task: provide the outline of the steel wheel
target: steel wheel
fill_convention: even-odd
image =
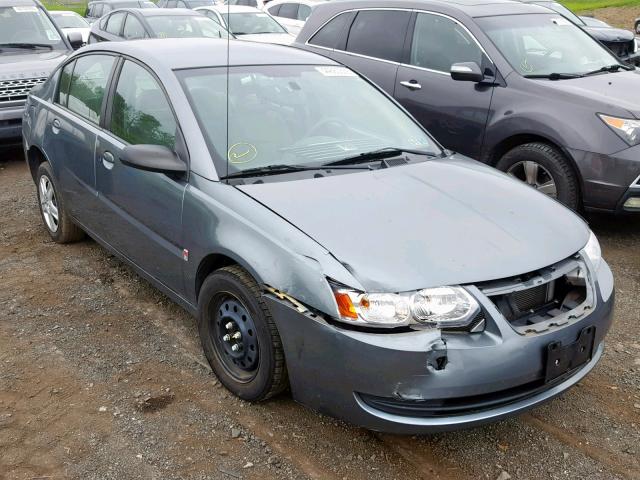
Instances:
[[[553,198],[557,198],[557,189],[555,181],[550,172],[542,165],[534,161],[526,160],[528,161],[520,161],[512,165],[507,171],[508,174],[522,181],[541,192]]]
[[[40,179],[39,185],[40,195],[40,205],[45,222],[50,231],[54,233],[57,232],[59,225],[59,216],[57,202],[53,186],[47,176],[43,175]]]
[[[229,375],[239,382],[247,382],[254,378],[257,372],[259,364],[259,349],[256,326],[252,317],[248,311],[238,298],[229,292],[225,292],[216,296],[212,304],[210,315],[211,328],[209,330],[214,348],[222,365]]]

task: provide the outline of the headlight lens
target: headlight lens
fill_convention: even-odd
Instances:
[[[586,245],[583,249],[583,251],[590,260],[595,270],[599,270],[598,269],[602,260],[601,249],[599,242],[597,238],[593,232],[590,232],[590,236],[588,241]]]
[[[620,118],[599,114],[600,119],[606,124],[626,142],[632,146],[640,143],[640,120]]]
[[[360,322],[367,325],[392,327],[413,324],[422,324],[440,328],[453,327],[464,327],[470,323],[480,308],[477,302],[466,290],[461,287],[454,286],[424,289],[413,293],[365,293],[343,288],[333,288],[340,319],[349,322]]]

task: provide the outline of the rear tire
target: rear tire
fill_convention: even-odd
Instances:
[[[220,269],[212,273],[204,282],[200,291],[197,319],[200,337],[205,355],[214,372],[224,386],[240,398],[253,402],[265,400],[285,390],[289,384],[282,343],[274,321],[262,296],[260,288],[254,279],[241,266],[231,265]]]
[[[550,145],[540,142],[534,142],[515,147],[504,155],[496,164],[496,168],[505,172],[559,201],[572,210],[579,210],[580,204],[578,182],[572,166],[560,150]]]
[[[81,228],[74,224],[66,211],[63,199],[57,186],[55,180],[50,164],[48,162],[44,162],[39,165],[36,176],[36,182],[38,201],[43,222],[51,238],[57,243],[61,244],[75,242],[83,239],[86,235]]]

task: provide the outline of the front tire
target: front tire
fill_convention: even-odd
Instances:
[[[57,243],[63,244],[78,241],[83,239],[85,234],[71,219],[67,213],[59,189],[57,188],[50,164],[48,162],[44,162],[39,165],[36,177],[36,181],[38,200],[41,216],[44,224],[51,238]]]
[[[240,266],[234,265],[219,269],[213,273],[204,281],[199,295],[198,320],[199,333],[205,355],[214,372],[224,386],[240,398],[253,402],[265,400],[285,390],[288,385],[287,373],[282,343],[274,321],[262,297],[260,288],[253,278]]]
[[[571,209],[577,211],[580,205],[578,182],[572,166],[560,150],[550,145],[540,142],[534,142],[515,147],[504,155],[496,164],[497,168],[522,181],[541,192],[559,201]]]

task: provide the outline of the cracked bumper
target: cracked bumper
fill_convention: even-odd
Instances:
[[[299,312],[289,304],[272,296],[265,296],[283,341],[293,397],[301,403],[316,410],[372,430],[408,434],[430,433],[471,427],[513,416],[552,399],[578,382],[596,365],[603,351],[603,339],[611,324],[613,308],[613,292],[604,301],[598,292],[598,302],[590,314],[568,326],[529,336],[522,336],[513,330],[492,305],[482,304],[490,315],[485,332],[474,334],[441,334],[437,329],[402,333],[371,333],[344,329],[328,323],[323,318]],[[544,385],[546,345],[558,340],[564,345],[575,342],[582,328],[596,326],[593,354],[590,361],[554,382]],[[460,405],[455,414],[439,414],[426,416],[419,413],[398,414],[378,407],[370,398],[390,399],[397,404],[414,406],[418,403],[435,399]],[[443,339],[446,344],[447,363],[443,369],[435,369],[430,359],[434,345],[441,344]],[[605,263],[599,278],[612,285],[611,272]],[[478,407],[477,398],[492,400],[483,408]],[[514,397],[512,392],[526,389],[531,384],[532,390]],[[463,408],[468,400],[470,409]]]

